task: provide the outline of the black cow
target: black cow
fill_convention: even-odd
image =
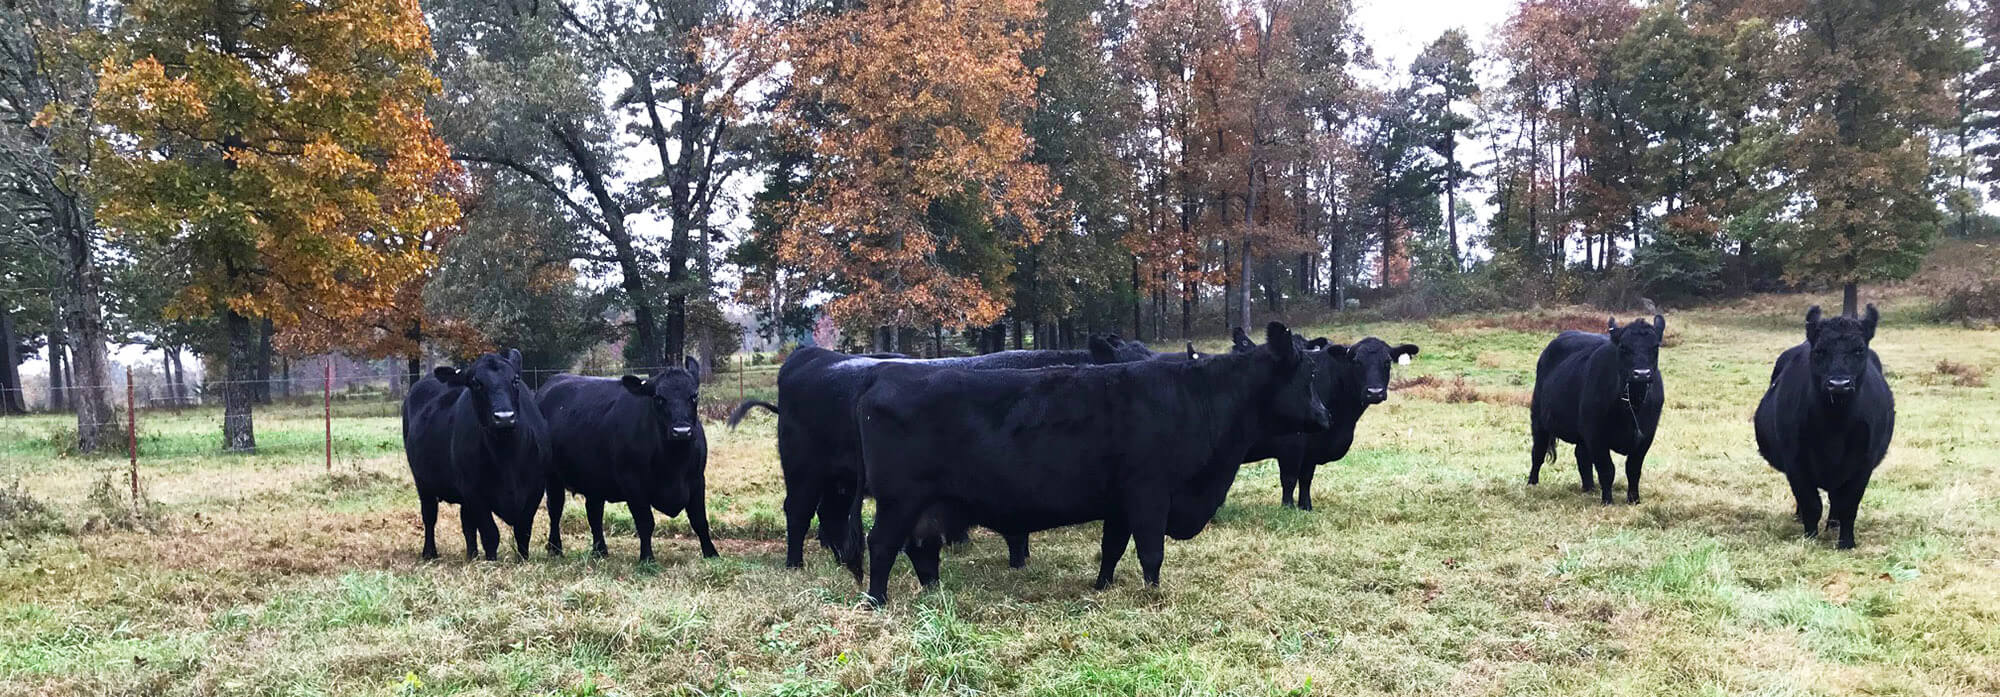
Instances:
[[[494,515],[512,526],[518,554],[525,559],[535,510],[541,499],[550,471],[549,431],[533,391],[520,380],[521,352],[511,349],[505,357],[485,353],[463,370],[444,366],[412,386],[402,408],[404,445],[420,501],[425,531],[423,558],[437,558],[434,534],[439,500],[460,505],[467,558],[474,558],[483,539],[486,560],[496,559],[498,536]]]
[[[1144,345],[1111,335],[1090,337],[1088,350],[1015,350],[968,357],[921,360],[890,354],[859,356],[810,346],[793,352],[780,367],[777,383],[781,406],[751,399],[739,405],[727,421],[733,428],[750,409],[761,407],[778,415],[778,449],[786,490],[784,505],[787,533],[786,566],[802,568],[804,540],[815,516],[819,521],[819,541],[860,580],[860,531],[849,524],[850,510],[859,503],[856,485],[860,467],[860,444],[853,406],[867,377],[877,367],[900,362],[979,369],[1015,369],[1142,360],[1153,355]],[[1025,539],[1009,538],[1010,564],[1019,567],[1027,561]],[[947,536],[958,537],[959,525],[951,524]]]
[[[1655,437],[1664,401],[1664,380],[1658,369],[1658,353],[1664,330],[1664,318],[1656,314],[1650,326],[1643,318],[1620,328],[1613,317],[1608,323],[1608,335],[1576,331],[1563,332],[1545,348],[1538,361],[1531,410],[1532,458],[1529,484],[1538,484],[1541,465],[1553,455],[1553,438],[1574,444],[1582,491],[1600,490],[1602,504],[1611,504],[1616,471],[1610,453],[1626,454],[1627,503],[1638,503],[1643,461]]]
[[[699,364],[690,356],[682,368],[670,368],[645,379],[628,374],[619,379],[557,375],[543,386],[539,394],[550,424],[555,472],[548,484],[551,555],[561,555],[560,520],[567,490],[584,496],[595,556],[607,555],[602,523],[604,502],[627,502],[640,543],[640,562],[651,560],[655,508],[669,518],[685,510],[705,557],[716,557],[705,508],[706,439],[698,412]]]
[[[1390,345],[1377,337],[1368,337],[1350,346],[1333,344],[1323,337],[1308,343],[1307,358],[1315,363],[1316,391],[1330,415],[1331,428],[1315,434],[1293,433],[1274,436],[1254,444],[1246,456],[1246,463],[1278,459],[1282,489],[1281,505],[1294,506],[1293,491],[1297,488],[1297,508],[1309,511],[1313,509],[1310,489],[1317,467],[1343,458],[1351,447],[1357,422],[1369,407],[1387,400],[1391,365],[1419,353],[1417,344]],[[1246,352],[1256,347],[1239,327],[1233,333],[1233,352]]]
[[[1894,429],[1894,401],[1878,356],[1869,348],[1880,316],[1875,307],[1869,304],[1864,318],[1845,316],[1822,320],[1819,306],[1811,307],[1806,318],[1806,342],[1784,351],[1775,364],[1771,382],[1754,415],[1758,451],[1773,468],[1785,474],[1797,503],[1797,516],[1808,539],[1817,537],[1822,507],[1819,491],[1826,490],[1831,508],[1826,525],[1839,528],[1838,549],[1853,549],[1857,510],[1872,473],[1885,456]]]
[[[875,526],[869,537],[869,597],[878,604],[887,601],[887,574],[927,513],[939,508],[1007,535],[1105,520],[1098,587],[1107,586],[1129,539],[1135,541],[1147,585],[1158,585],[1165,536],[1187,539],[1199,533],[1222,503],[1250,444],[1274,433],[1325,429],[1329,417],[1312,390],[1312,363],[1303,359],[1304,343],[1275,321],[1266,330],[1270,343],[1256,352],[1187,361],[1154,361],[1036,370],[968,370],[928,365],[887,365],[876,369],[858,404],[867,486],[877,501]],[[937,557],[911,553],[918,577],[927,587],[937,580]]]

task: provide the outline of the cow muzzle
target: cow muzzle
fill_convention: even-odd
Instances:
[[[1843,378],[1828,378],[1824,384],[1825,391],[1829,394],[1838,397],[1843,397],[1853,394],[1856,390],[1856,385],[1852,378],[1841,377]]]
[[[1385,402],[1388,396],[1388,391],[1386,387],[1369,387],[1364,389],[1364,400],[1369,404],[1379,404]]]
[[[1655,371],[1652,369],[1642,369],[1632,369],[1628,377],[1628,382],[1636,384],[1650,384],[1655,378]]]
[[[495,426],[502,428],[510,428],[514,426],[517,420],[515,411],[494,411],[491,415]]]
[[[693,437],[694,430],[693,426],[674,426],[669,429],[669,434],[673,440],[687,440]]]

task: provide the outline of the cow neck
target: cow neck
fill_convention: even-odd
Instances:
[[[1362,367],[1359,363],[1330,358],[1326,361],[1333,378],[1329,390],[1319,396],[1322,402],[1328,407],[1329,415],[1339,422],[1341,417],[1352,415],[1358,418],[1370,405],[1358,392],[1357,386],[1364,382],[1365,376],[1361,375]]]
[[[1199,419],[1210,426],[1205,430],[1211,451],[1236,450],[1235,459],[1240,462],[1241,456],[1258,440],[1272,434],[1258,428],[1261,421],[1255,402],[1258,394],[1269,389],[1270,369],[1257,354],[1222,354],[1209,360],[1180,364],[1188,367],[1194,378],[1190,387],[1195,388],[1194,402],[1209,407],[1202,411],[1208,418]]]

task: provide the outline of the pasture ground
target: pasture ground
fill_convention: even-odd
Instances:
[[[1749,419],[1777,352],[1801,339],[1805,298],[1791,295],[1673,313],[1662,361],[1669,400],[1638,505],[1602,506],[1578,490],[1569,448],[1529,487],[1526,397],[1537,352],[1558,327],[1600,327],[1601,314],[1563,312],[1309,328],[1343,342],[1369,333],[1424,347],[1398,378],[1432,376],[1437,384],[1406,384],[1362,421],[1354,453],[1318,474],[1315,513],[1280,509],[1275,463],[1245,466],[1220,517],[1197,540],[1169,544],[1162,588],[1145,590],[1129,554],[1113,589],[1094,593],[1096,525],[1038,534],[1029,569],[1007,570],[1004,545],[990,533],[947,555],[941,591],[921,594],[902,561],[887,610],[862,610],[855,584],[815,546],[803,573],[782,569],[781,483],[770,416],[754,416],[736,433],[712,424],[709,487],[721,559],[702,560],[683,519],[666,521],[657,564],[639,566],[628,515],[611,506],[611,557],[591,560],[581,505],[567,507],[568,559],[545,558],[539,521],[531,561],[463,562],[453,506],[440,517],[442,561],[419,561],[420,526],[391,404],[342,406],[334,474],[321,470],[318,406],[260,410],[259,437],[274,445],[255,457],[206,454],[218,438],[213,412],[146,413],[144,475],[153,510],[135,526],[106,523],[119,509],[91,491],[125,461],[55,457],[48,443],[63,417],[0,419],[0,484],[13,479],[70,530],[0,536],[0,694],[560,694],[1705,695],[2000,694],[2000,387],[1963,374],[1981,372],[2000,384],[2000,333],[1923,323],[1920,300],[1889,301],[1877,342],[1900,404],[1896,440],[1861,508],[1857,551],[1799,538],[1784,481],[1755,455]],[[734,402],[733,375],[706,398]],[[753,391],[769,391],[769,369],[750,373]]]

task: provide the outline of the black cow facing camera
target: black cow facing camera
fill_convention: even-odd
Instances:
[[[603,534],[603,507],[606,502],[627,502],[640,544],[639,561],[653,560],[654,510],[670,518],[685,511],[705,558],[719,555],[711,539],[705,504],[706,441],[698,411],[700,365],[690,356],[681,367],[666,369],[645,380],[630,374],[618,379],[557,375],[542,387],[540,395],[549,419],[554,451],[554,473],[547,483],[550,526],[548,549],[551,555],[562,555],[560,522],[567,491],[584,496],[595,557],[609,553]]]
[[[467,558],[475,558],[482,541],[487,561],[497,557],[498,531],[492,517],[497,516],[513,528],[517,553],[525,559],[534,514],[548,477],[550,449],[548,429],[534,392],[520,380],[521,353],[511,349],[505,357],[486,353],[461,370],[443,366],[412,386],[402,408],[405,451],[418,492],[425,531],[423,558],[436,559],[435,528],[439,502],[459,504]]]
[[[1367,337],[1351,345],[1335,344],[1323,336],[1306,343],[1306,358],[1315,364],[1315,391],[1329,413],[1331,428],[1318,433],[1291,433],[1272,436],[1253,445],[1246,457],[1246,463],[1272,459],[1278,460],[1282,488],[1281,505],[1288,507],[1295,506],[1293,492],[1297,490],[1296,507],[1302,510],[1312,511],[1311,485],[1318,466],[1342,459],[1352,447],[1356,424],[1369,407],[1387,400],[1392,365],[1409,359],[1421,350],[1416,344],[1391,345],[1377,337]],[[1240,327],[1233,332],[1233,351],[1240,353],[1256,348]]]
[[[1870,349],[1880,315],[1871,303],[1863,317],[1845,316],[1822,320],[1819,306],[1811,307],[1806,317],[1806,342],[1784,351],[1776,361],[1770,384],[1755,413],[1755,430],[1759,452],[1773,468],[1785,474],[1795,499],[1797,516],[1806,538],[1817,538],[1822,508],[1820,490],[1826,490],[1831,507],[1826,525],[1839,528],[1838,549],[1854,548],[1857,510],[1873,471],[1885,456],[1894,429],[1894,400],[1877,354]]]
[[[1531,410],[1532,456],[1529,484],[1538,484],[1541,465],[1552,456],[1554,439],[1574,443],[1582,492],[1600,491],[1602,504],[1611,504],[1616,471],[1611,453],[1626,454],[1627,503],[1638,503],[1643,462],[1654,439],[1664,403],[1664,380],[1658,368],[1658,353],[1665,329],[1664,318],[1656,314],[1650,324],[1642,318],[1621,328],[1613,317],[1609,321],[1607,335],[1566,330],[1547,346],[1538,361]]]

